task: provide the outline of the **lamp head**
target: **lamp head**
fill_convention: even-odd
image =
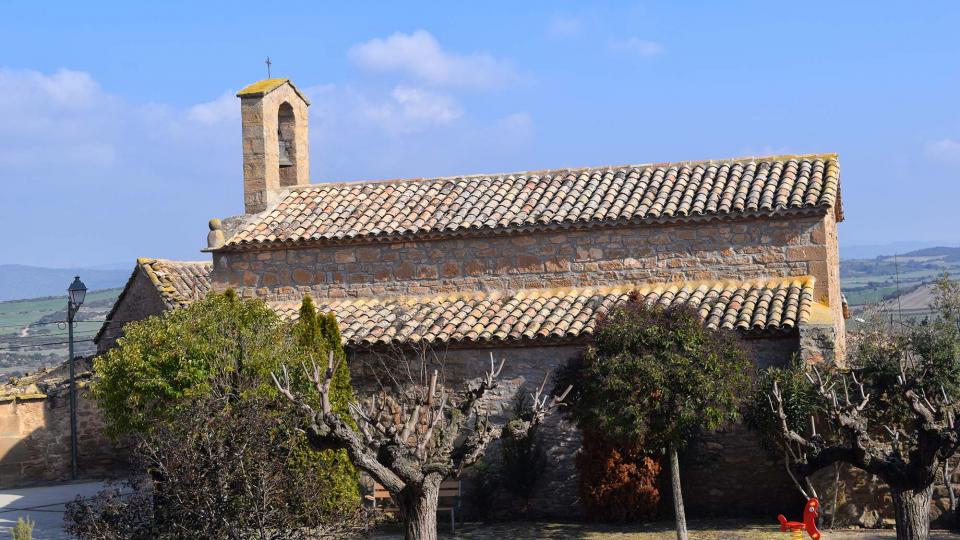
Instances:
[[[68,288],[69,299],[72,305],[76,308],[80,306],[84,301],[87,290],[85,286],[80,280],[79,276],[75,276],[75,278]]]

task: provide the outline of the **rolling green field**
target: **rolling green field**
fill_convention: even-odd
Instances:
[[[31,372],[41,367],[49,367],[65,361],[68,355],[65,296],[0,302],[0,377]],[[76,354],[89,354],[95,349],[92,340],[112,306],[121,289],[90,291],[76,316],[75,331]]]
[[[889,302],[900,294],[906,295],[918,289],[921,285],[933,282],[945,273],[955,278],[960,277],[960,248],[948,248],[943,247],[919,250],[899,256],[887,256],[870,259],[841,260],[841,286],[851,307],[858,308]]]

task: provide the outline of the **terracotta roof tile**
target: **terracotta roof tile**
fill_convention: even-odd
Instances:
[[[185,306],[194,300],[202,298],[210,291],[211,287],[210,275],[212,271],[212,262],[191,262],[160,259],[138,258],[137,263],[160,293],[164,304],[169,309]]]
[[[94,342],[99,343],[113,323],[118,322],[122,324],[130,321],[115,321],[115,316],[136,278],[142,272],[157,290],[166,309],[174,309],[185,306],[197,299],[203,298],[211,289],[212,262],[193,262],[146,258],[138,258],[132,274],[95,337]]]
[[[341,242],[350,240],[447,235],[472,231],[572,226],[615,221],[666,221],[833,209],[842,220],[839,192],[839,163],[836,154],[823,154],[581,169],[568,169],[521,173],[378,182],[320,184],[290,189],[275,205],[246,224],[226,244],[226,248],[250,244],[297,242]]]
[[[640,284],[611,287],[551,289],[534,289],[505,293],[469,293],[449,296],[345,299],[341,300],[318,300],[318,310],[335,312],[340,323],[341,333],[348,344],[365,346],[381,344],[422,342],[444,344],[463,342],[502,342],[543,339],[566,340],[592,334],[598,315],[627,300],[632,291],[637,291],[649,301],[666,305],[687,304],[698,310],[708,327],[752,331],[790,330],[808,318],[813,301],[814,278],[805,276],[762,281],[740,282],[703,282],[668,284]],[[291,319],[297,316],[299,302],[280,302],[270,304],[281,316]]]

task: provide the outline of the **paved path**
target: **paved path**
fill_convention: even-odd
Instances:
[[[627,526],[608,526],[589,524],[534,523],[468,524],[459,530],[456,536],[450,536],[443,520],[439,527],[442,538],[455,538],[465,540],[504,540],[514,538],[562,540],[672,540],[676,537],[669,523]],[[102,482],[89,482],[42,487],[6,490],[0,489],[0,539],[9,536],[9,529],[21,515],[36,521],[34,540],[66,540],[70,537],[63,532],[62,523],[65,504],[80,496],[93,496],[105,486]],[[722,520],[704,522],[691,521],[690,540],[742,540],[781,539],[785,538],[774,525]],[[879,531],[825,531],[824,540],[887,540],[896,538],[893,530]],[[402,534],[389,526],[373,535],[374,540],[402,540]],[[960,536],[938,531],[931,535],[931,540],[960,540]]]
[[[86,497],[94,495],[103,488],[103,482],[88,482],[52,486],[16,489],[0,489],[0,538],[8,537],[10,528],[17,522],[18,517],[28,517],[37,523],[32,537],[36,540],[58,540],[70,538],[63,531],[63,515],[65,504],[74,500],[78,495]]]

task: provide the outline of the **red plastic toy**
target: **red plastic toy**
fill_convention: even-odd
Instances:
[[[783,532],[791,532],[791,539],[800,540],[803,538],[803,532],[806,531],[812,540],[820,540],[821,534],[817,528],[816,524],[816,520],[819,514],[819,502],[817,498],[810,498],[805,505],[803,515],[803,522],[789,521],[781,514],[777,516],[780,523],[780,530]]]

